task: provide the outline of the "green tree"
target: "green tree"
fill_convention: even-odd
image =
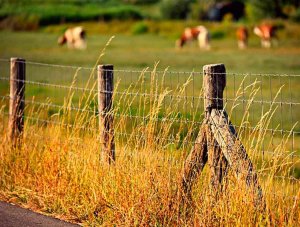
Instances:
[[[295,7],[297,9],[300,5],[299,0],[249,0],[249,3],[253,5],[254,9],[255,16],[259,18],[269,17],[270,18],[285,18],[288,16],[284,13],[283,9],[286,5],[290,5]]]
[[[126,3],[137,4],[149,4],[158,2],[160,0],[124,0],[122,1]]]
[[[189,13],[191,9],[190,8],[191,3],[193,3],[193,1],[189,0],[163,0],[161,4],[161,12],[163,17],[167,19],[185,19]]]

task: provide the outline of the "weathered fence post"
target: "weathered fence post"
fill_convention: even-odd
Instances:
[[[112,110],[113,83],[113,65],[98,65],[98,100],[99,122],[100,135],[101,151],[101,160],[109,163],[110,164],[115,161],[115,154],[114,133],[113,122],[114,120]]]
[[[247,154],[245,149],[240,141],[234,128],[229,120],[223,105],[223,92],[226,85],[226,72],[224,64],[215,64],[211,65],[207,65],[203,67],[203,81],[204,101],[205,119],[204,119],[194,146],[186,160],[183,169],[179,189],[180,208],[186,210],[185,207],[191,205],[191,189],[193,184],[204,167],[207,161],[210,168],[211,185],[214,193],[218,193],[221,188],[221,184],[222,180],[226,174],[229,167],[234,171],[238,179],[245,181],[246,185],[255,196],[255,202],[264,208],[265,204],[262,197],[262,191],[258,182],[257,175],[254,170],[252,163]],[[185,203],[186,205],[182,207]]]
[[[19,139],[22,134],[24,126],[24,119],[25,97],[25,81],[26,67],[25,60],[20,58],[11,58],[10,65],[10,94],[9,111],[8,134],[11,143],[15,146]]]
[[[209,65],[205,65],[203,68],[203,88],[204,102],[204,106],[205,112],[210,112],[211,109],[223,109],[223,91],[226,85],[226,70],[224,64],[213,64]]]
[[[238,179],[245,180],[247,187],[251,188],[256,197],[256,202],[262,204],[262,191],[258,183],[257,175],[254,170],[253,165],[246,152],[246,150],[239,139],[234,127],[232,125],[225,110],[223,110],[223,92],[226,85],[226,72],[224,64],[215,64],[211,65],[207,65],[203,67],[204,78],[203,83],[205,97],[204,98],[206,115],[209,125],[210,131],[213,137],[212,139],[214,144],[216,143],[218,147],[213,148],[214,152],[209,151],[213,166],[210,167],[215,179],[212,180],[216,187],[222,180],[222,178],[226,172],[227,164],[234,171]],[[208,141],[208,147],[210,144],[209,139]]]
[[[212,64],[210,65],[205,65],[203,68],[203,85],[204,107],[205,115],[206,119],[209,119],[212,109],[223,110],[223,92],[226,85],[226,70],[224,64]],[[225,175],[227,170],[228,164],[225,158],[222,153],[221,149],[219,145],[215,139],[213,134],[210,129],[210,125],[208,125],[207,133],[208,159],[208,163],[210,170],[210,177],[211,185],[213,189],[213,195],[218,190],[223,178]],[[211,124],[208,120],[206,124]]]
[[[218,189],[227,168],[227,161],[222,155],[221,149],[216,142],[212,134],[209,126],[208,117],[213,108],[219,109],[223,109],[223,93],[226,83],[225,66],[222,64],[217,64],[215,65],[208,65],[203,67],[203,88],[204,104],[205,118],[200,129],[197,139],[184,165],[180,189],[181,199],[184,203],[190,203],[191,199],[191,189],[193,184],[204,167],[207,161],[211,171],[210,177],[211,183],[214,190]]]

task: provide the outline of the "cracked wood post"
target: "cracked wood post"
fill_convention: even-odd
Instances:
[[[207,145],[206,136],[206,129],[207,125],[203,122],[194,145],[184,164],[182,172],[182,177],[180,182],[178,198],[180,202],[180,207],[185,205],[190,206],[192,202],[192,198],[191,193],[193,184],[197,179],[200,173],[203,169],[208,159]],[[186,206],[181,208],[186,209]]]
[[[213,109],[219,110],[224,108],[223,103],[223,92],[226,85],[226,70],[224,64],[213,64],[209,65],[205,65],[203,68],[203,88],[204,102],[205,118],[208,119]],[[207,137],[208,155],[208,164],[210,169],[211,195],[215,197],[217,193],[221,188],[221,183],[223,179],[227,172],[228,165],[227,161],[222,153],[221,148],[218,143],[215,139],[212,131],[208,121],[209,126],[206,133]]]
[[[205,118],[203,122],[196,142],[186,161],[183,169],[182,178],[179,189],[180,201],[180,205],[191,203],[191,188],[194,182],[203,168],[206,162],[208,162],[210,167],[211,182],[213,193],[217,193],[220,188],[223,177],[225,176],[229,167],[233,169],[238,178],[244,178],[248,187],[251,187],[257,196],[256,201],[264,206],[264,203],[261,203],[262,199],[262,192],[257,180],[257,176],[253,169],[253,166],[242,144],[238,139],[234,129],[229,121],[223,105],[223,92],[226,85],[226,72],[224,64],[214,64],[212,65],[207,65],[203,67],[203,82],[204,98]]]
[[[9,111],[8,134],[9,139],[13,146],[16,146],[21,137],[24,127],[24,119],[25,97],[25,81],[26,67],[25,60],[20,58],[11,58],[10,63],[10,92]]]
[[[114,133],[113,122],[114,120],[112,112],[112,107],[113,85],[113,65],[98,65],[98,100],[99,122],[100,135],[101,151],[101,160],[105,162],[110,164],[115,162],[115,152]]]
[[[246,150],[242,143],[239,139],[234,127],[232,125],[225,110],[220,110],[214,109],[211,113],[209,118],[210,126],[215,138],[219,145],[225,157],[229,164],[230,168],[234,171],[236,175],[239,180],[245,181],[247,187],[254,193],[255,197],[255,201],[256,205],[261,205],[264,210],[265,204],[263,200],[262,190],[258,182],[258,179],[252,163],[246,152]]]
[[[210,160],[210,155],[214,155],[211,170],[215,177],[213,184],[217,184],[222,181],[222,176],[225,174],[223,166],[228,164],[230,168],[234,171],[238,179],[246,180],[246,185],[255,193],[257,205],[262,202],[262,191],[258,183],[257,175],[254,170],[253,165],[235,131],[229,120],[226,112],[223,108],[223,91],[226,85],[226,75],[225,66],[222,64],[217,64],[215,65],[210,65],[204,66],[204,92],[205,96],[204,101],[206,109],[206,118],[208,121],[213,138],[218,144],[217,153],[214,153],[209,150],[209,162]],[[220,167],[216,166],[215,163],[221,163]],[[225,158],[227,160],[220,160]]]
[[[221,150],[213,136],[207,121],[210,112],[212,108],[223,109],[223,93],[226,83],[225,66],[222,64],[217,64],[215,65],[208,65],[203,67],[203,89],[205,118],[200,129],[196,142],[185,162],[182,174],[182,179],[180,183],[180,203],[189,204],[192,202],[191,193],[192,187],[198,176],[208,161],[210,169],[210,178],[214,195],[219,186],[226,172],[227,166],[227,162],[222,154]]]

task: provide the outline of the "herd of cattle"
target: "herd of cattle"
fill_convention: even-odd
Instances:
[[[210,49],[210,34],[207,28],[201,25],[196,27],[189,28],[185,28],[179,39],[176,42],[176,48],[182,48],[186,44],[193,40],[197,40],[199,45],[200,49],[204,49],[206,50]],[[80,26],[76,27],[67,29],[61,37],[59,37],[58,42],[59,45],[67,44],[68,48],[73,49],[86,49],[87,44],[86,39],[86,33],[83,27]],[[261,40],[261,45],[265,48],[269,48],[272,46],[272,42],[276,39],[276,33],[277,27],[273,25],[267,24],[262,24],[258,26],[255,26],[253,30],[254,34],[258,36]],[[236,33],[237,43],[239,48],[243,49],[247,48],[248,44],[249,33],[247,27],[242,26],[237,29]]]
[[[210,34],[207,28],[203,26],[198,26],[191,28],[185,28],[179,39],[176,42],[176,47],[181,48],[188,42],[193,40],[197,40],[199,45],[200,49],[210,49]],[[276,33],[277,27],[273,25],[267,24],[262,24],[258,26],[255,26],[253,30],[254,34],[260,38],[261,42],[261,46],[264,48],[270,48],[274,40],[276,40]],[[249,32],[246,26],[240,26],[236,31],[236,37],[238,46],[241,50],[247,48],[248,44]]]

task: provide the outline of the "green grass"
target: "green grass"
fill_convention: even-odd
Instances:
[[[236,42],[234,37],[230,37],[211,41],[212,51],[201,51],[197,48],[195,43],[179,51],[174,48],[176,36],[172,35],[172,31],[169,31],[169,35],[163,35],[163,25],[159,28],[162,35],[149,34],[147,35],[131,36],[130,34],[117,34],[121,31],[113,31],[114,27],[122,27],[130,33],[130,28],[136,24],[126,25],[112,22],[110,35],[99,35],[102,26],[100,22],[100,25],[94,24],[100,28],[94,31],[93,26],[87,26],[88,42],[88,49],[84,51],[69,50],[65,47],[61,48],[56,43],[58,36],[67,26],[61,26],[51,30],[57,33],[50,33],[36,32],[32,33],[26,32],[18,32],[18,33],[2,31],[0,39],[0,46],[1,50],[0,57],[4,58],[8,58],[12,56],[20,56],[32,61],[60,64],[87,66],[93,66],[95,60],[111,35],[115,35],[114,40],[108,48],[105,55],[101,60],[102,63],[109,63],[113,64],[118,68],[127,68],[141,69],[148,66],[153,66],[155,62],[160,62],[158,68],[163,69],[170,66],[170,70],[201,71],[203,65],[211,63],[221,62],[225,63],[229,72],[250,73],[292,73],[299,74],[300,70],[299,58],[300,50],[300,43],[299,38],[291,35],[289,39],[285,38],[285,33],[291,33],[290,29],[285,31],[279,40],[279,46],[269,50],[261,49],[259,40],[253,36],[250,37],[250,48],[242,52],[236,48]]]
[[[14,4],[3,4],[0,8],[0,17],[3,21],[1,27],[13,28],[17,30],[28,29],[26,26],[35,23],[39,26],[54,24],[59,24],[63,22],[95,21],[100,20],[106,21],[115,20],[132,20],[145,18],[140,11],[140,10],[132,5],[125,4],[120,2],[109,1],[109,2],[102,4],[91,3],[83,4],[66,3],[62,4],[58,3],[40,3]],[[24,23],[24,27],[19,25]]]
[[[249,49],[241,51],[237,49],[235,40],[231,37],[220,39],[213,39],[211,43],[212,49],[208,51],[200,51],[194,42],[181,50],[174,49],[174,37],[170,36],[150,34],[135,36],[127,34],[117,34],[107,49],[105,54],[100,60],[100,64],[113,64],[116,69],[126,69],[141,70],[147,67],[152,68],[155,62],[159,62],[157,69],[162,70],[168,67],[170,71],[202,72],[202,65],[214,63],[225,63],[228,73],[226,97],[233,98],[245,75],[241,74],[263,74],[267,73],[284,74],[300,74],[300,41],[294,38],[286,39],[282,30],[278,46],[268,50],[260,48],[258,38],[250,37]],[[53,26],[50,33],[42,32],[13,32],[1,31],[0,36],[0,58],[9,58],[15,56],[22,57],[29,61],[56,64],[92,67],[111,35],[97,35],[91,23],[87,28],[88,32],[88,47],[86,51],[69,50],[65,47],[59,47],[56,42],[59,33],[53,33]],[[271,101],[280,87],[284,86],[276,101],[291,102],[296,102],[300,100],[300,96],[298,92],[300,85],[298,78],[262,77],[258,75],[250,76],[245,79],[244,88],[256,80],[261,81],[261,88],[255,100]],[[27,79],[41,82],[70,85],[77,69],[65,69],[57,67],[33,65],[29,63],[27,67]],[[44,89],[28,90],[27,98],[34,96],[42,100],[50,95],[58,104],[62,104],[62,97],[68,92],[63,90]],[[288,110],[288,114],[277,111],[274,119],[285,119],[286,128],[291,128],[300,113],[298,106],[293,106],[293,114],[289,106],[282,106]],[[165,86],[174,89],[178,84],[183,84],[190,75],[189,73],[179,75],[170,73],[165,76]],[[139,77],[139,73],[116,73],[116,78],[122,80],[118,89],[122,91]],[[193,81],[187,90],[186,95],[198,96],[202,85],[202,77],[195,74]],[[84,86],[91,70],[81,69],[78,74],[77,86]],[[251,114],[256,119],[260,119],[262,105],[257,103],[252,105]],[[8,76],[9,71],[8,64],[2,62],[1,72]],[[282,122],[274,120],[273,127]],[[145,76],[145,84],[149,83],[149,77]],[[215,25],[211,24],[212,29],[221,29]],[[236,122],[239,122],[239,114],[235,115]],[[6,89],[1,89],[1,94],[7,93]],[[239,101],[240,107],[243,111],[243,102]],[[233,104],[229,100],[228,107]],[[286,32],[291,32],[288,26]],[[288,119],[293,115],[293,121]],[[74,96],[78,100],[79,94]],[[242,94],[247,98],[249,94]],[[188,105],[192,106],[190,99]],[[188,106],[187,113],[191,110]],[[112,25],[118,26],[116,22]],[[126,22],[123,26],[129,25]],[[264,108],[268,108],[265,103]],[[167,98],[166,103],[170,102]]]
[[[299,102],[300,94],[296,91],[300,89],[299,77],[263,77],[251,74],[269,73],[282,74],[300,74],[300,42],[292,32],[293,28],[296,33],[295,25],[286,25],[286,29],[280,32],[280,37],[278,46],[268,50],[260,48],[259,40],[251,35],[250,39],[249,48],[242,51],[237,49],[235,39],[230,35],[222,39],[213,39],[211,43],[212,49],[208,51],[200,51],[194,42],[179,51],[174,48],[174,39],[172,33],[165,35],[148,34],[136,36],[127,33],[117,34],[106,50],[105,54],[100,60],[99,64],[114,64],[115,69],[126,69],[141,70],[147,67],[152,68],[155,62],[159,62],[157,70],[163,70],[168,67],[170,71],[202,72],[202,65],[214,63],[225,63],[228,74],[225,96],[230,99],[235,98],[237,90],[245,75],[249,73],[244,82],[244,88],[251,84],[256,80],[260,82],[257,86],[260,88],[254,100],[272,101],[280,87],[283,86],[281,93],[277,97],[276,102]],[[90,23],[86,24],[88,35],[88,47],[86,51],[69,50],[65,47],[60,47],[55,43],[58,35],[57,31],[63,26],[56,26],[43,29],[49,32],[12,32],[2,31],[0,38],[0,58],[9,58],[13,56],[23,57],[28,61],[55,64],[93,67],[97,58],[109,39],[112,35],[97,35],[100,31],[95,30],[97,24]],[[76,72],[76,68],[72,69],[56,67],[35,65],[28,63],[27,68],[27,79],[40,82],[70,85]],[[279,129],[290,129],[297,122],[300,112],[300,108],[296,105],[292,106],[282,105],[276,112],[272,121],[272,129],[279,125]],[[29,85],[26,94],[28,99],[34,96],[36,100],[43,100],[49,96],[54,103],[63,105],[63,97],[69,92],[65,89],[37,88]],[[191,74],[168,73],[165,78],[164,87],[174,90],[178,84],[183,84]],[[140,73],[121,73],[115,72],[116,82],[121,79],[118,89],[122,92],[132,83],[138,79]],[[180,103],[184,118],[192,119],[190,112],[198,110],[202,113],[202,100],[197,110],[194,106],[197,101],[190,98]],[[189,96],[198,96],[202,86],[202,77],[196,73],[185,94]],[[268,104],[253,103],[250,112],[252,123],[261,118],[262,110],[268,108]],[[249,98],[249,90],[236,102],[239,104],[232,116],[236,124],[241,121],[242,115],[237,113],[245,109],[245,105],[242,101],[243,98]],[[81,69],[78,73],[76,86],[83,87],[92,70],[87,69]],[[136,23],[129,23],[111,22],[111,27],[123,27],[128,29]],[[8,76],[9,70],[8,63],[2,62],[1,72]],[[220,31],[225,25],[210,24],[211,30]],[[8,87],[0,83],[2,95],[8,92]],[[150,79],[148,73],[145,77],[146,89],[150,90],[148,86]],[[81,93],[74,94],[74,99],[79,100]],[[168,96],[165,100],[167,106],[172,101]],[[233,102],[229,100],[226,108],[231,108]],[[159,25],[160,30],[170,23],[168,23]],[[179,23],[175,22],[175,27],[183,26]],[[286,38],[290,33],[290,39]],[[296,129],[300,128],[297,124]]]

